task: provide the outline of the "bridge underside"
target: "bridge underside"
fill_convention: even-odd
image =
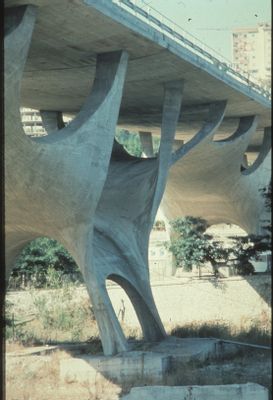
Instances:
[[[166,335],[154,302],[149,282],[148,257],[148,241],[157,211],[167,185],[163,206],[172,219],[186,212],[206,218],[213,222],[217,220],[236,223],[249,231],[258,231],[264,212],[264,200],[259,190],[270,182],[270,144],[267,112],[263,105],[195,67],[191,71],[188,60],[179,66],[178,57],[171,53],[166,59],[166,52],[157,43],[151,53],[147,39],[136,38],[135,48],[126,35],[121,25],[110,20],[79,0],[72,2],[55,1],[50,3],[40,0],[34,0],[39,7],[8,8],[6,20],[5,53],[5,121],[6,247],[7,269],[9,274],[19,253],[28,242],[40,236],[50,236],[63,244],[75,259],[83,273],[98,324],[105,354],[113,354],[127,349],[127,343],[106,291],[105,282],[108,278],[120,284],[130,297],[139,319],[145,339],[152,341],[160,340]],[[153,156],[151,149],[145,149],[150,158],[136,158],[129,155],[114,139],[117,124],[132,120],[135,127],[148,128],[144,123],[145,115],[149,115],[150,123],[161,136],[160,148],[157,156]],[[31,140],[23,134],[19,108],[21,104],[40,109],[49,135]],[[257,128],[265,132],[263,146],[257,161],[249,168],[243,165],[245,152]],[[187,118],[188,133],[201,126],[200,130],[188,142],[174,150],[175,136],[183,124],[183,109]],[[238,128],[229,139],[213,142],[226,117],[240,122]],[[66,128],[60,119],[60,112],[79,112]],[[109,48],[115,35],[109,33],[113,27],[120,30],[117,49]],[[147,77],[143,80],[141,65],[150,59],[151,65],[146,71]],[[101,41],[99,28],[103,22],[110,24]],[[155,53],[159,53],[160,69],[151,67]],[[93,39],[80,37],[87,28],[91,31]],[[142,138],[144,148],[150,144],[149,134]],[[9,0],[6,5],[17,5],[21,2]],[[57,18],[52,26],[49,12]],[[79,26],[79,33],[75,34],[75,26]],[[147,54],[141,62],[142,51]],[[167,74],[167,64],[172,65]],[[81,26],[75,24],[80,18]],[[52,66],[50,71],[48,57]]]
[[[149,130],[155,134],[160,134],[162,111],[163,84],[169,81],[183,79],[185,83],[184,87],[181,112],[179,117],[175,136],[181,140],[185,136],[193,136],[200,128],[205,120],[209,104],[215,101],[228,100],[224,120],[217,132],[220,138],[235,129],[239,118],[243,116],[260,115],[256,134],[252,137],[252,143],[261,146],[263,128],[272,124],[268,101],[247,86],[233,79],[216,65],[207,62],[159,31],[154,29],[110,1],[92,0],[74,0],[68,3],[64,0],[32,0],[31,4],[36,5],[38,9],[37,19],[23,76],[21,92],[21,104],[26,107],[42,110],[61,111],[67,113],[78,113],[92,87],[95,75],[96,55],[122,49],[129,54],[128,67],[117,125],[133,130]],[[25,0],[5,0],[6,8],[26,4]]]

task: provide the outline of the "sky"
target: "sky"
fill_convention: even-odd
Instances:
[[[267,22],[271,23],[271,0],[173,0],[135,0],[136,4],[146,7],[145,3],[156,10],[179,25],[185,30],[228,59],[232,62],[232,29],[240,27],[251,27],[256,26],[260,23]]]

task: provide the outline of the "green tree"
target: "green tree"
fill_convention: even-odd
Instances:
[[[265,252],[270,251],[272,247],[271,238],[271,221],[264,221],[265,225],[263,227],[263,233],[259,235],[255,235],[251,234],[247,236],[229,237],[234,241],[234,245],[229,251],[229,259],[235,262],[238,273],[243,275],[251,273],[254,273],[255,270],[250,260],[259,260],[261,255]],[[265,207],[270,213],[271,209],[271,183],[267,188],[263,188],[262,192],[265,199]]]
[[[174,254],[177,267],[181,267],[187,271],[191,271],[193,266],[197,266],[200,272],[200,267],[207,261],[211,262],[213,268],[215,273],[217,272],[217,265],[220,260],[227,259],[227,251],[223,246],[222,242],[213,240],[212,236],[205,233],[205,232],[208,227],[208,223],[204,219],[187,216],[186,217],[177,219],[171,222],[174,233],[171,239],[171,244],[168,249]]]
[[[73,259],[63,246],[55,240],[46,237],[42,237],[30,242],[26,247],[25,247],[17,260],[11,276],[11,282],[24,275],[26,282],[30,280],[35,287],[43,287],[52,285],[56,285],[57,280],[61,282],[61,280],[66,277],[73,281],[73,275],[78,280],[82,280],[81,275],[78,267]]]
[[[127,130],[122,129],[118,129],[116,133],[116,138],[119,143],[123,145],[126,150],[132,155],[136,157],[141,157],[141,155],[143,151],[139,135],[138,133],[130,132]],[[159,148],[160,144],[160,137],[154,136],[152,137],[154,153],[158,153]]]
[[[124,146],[125,149],[132,155],[136,157],[141,157],[142,152],[142,148],[140,140],[139,134],[130,132],[122,129],[117,131],[116,136],[117,141]]]

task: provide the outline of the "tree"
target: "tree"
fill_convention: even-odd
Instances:
[[[135,133],[130,133],[129,131],[125,130],[119,130],[116,134],[116,138],[120,144],[122,144],[127,151],[132,155],[136,157],[141,157],[142,152],[142,148],[139,135]]]
[[[269,186],[262,189],[261,190],[261,191],[265,201],[265,208],[270,214],[270,219],[268,220],[262,221],[266,224],[263,227],[264,232],[263,237],[263,241],[268,243],[268,250],[271,250],[272,246],[272,241],[271,243],[272,237],[272,210],[272,184],[270,180]]]
[[[49,276],[53,277],[55,270],[55,277],[69,277],[73,281],[73,275],[77,276],[77,280],[81,279],[81,275],[78,267],[73,259],[63,246],[55,240],[45,237],[41,237],[31,242],[25,247],[17,260],[11,276],[11,281],[24,275],[26,281],[31,281],[37,287],[45,287],[48,281],[47,277]]]
[[[201,265],[208,261],[211,263],[215,274],[217,273],[217,265],[222,259],[226,260],[228,252],[223,246],[222,242],[213,240],[212,236],[205,233],[205,232],[208,227],[208,223],[204,219],[187,216],[186,217],[177,219],[171,222],[174,233],[171,239],[171,244],[168,249],[174,254],[177,267],[181,267],[187,271],[191,271],[193,266],[197,266],[199,270],[199,276],[200,274],[200,269]]]
[[[127,131],[129,130],[119,129],[116,134],[116,138],[119,143],[124,146],[125,149],[132,155],[136,157],[141,157],[143,151],[139,135],[138,133],[131,132]],[[152,136],[152,139],[154,152],[155,156],[159,149],[160,143],[160,137]]]
[[[255,270],[250,260],[259,260],[262,253],[267,251],[271,251],[271,221],[264,221],[265,225],[263,227],[263,233],[259,235],[250,234],[249,236],[229,237],[234,241],[234,245],[229,251],[229,258],[236,263],[237,271],[240,274],[245,275],[250,273],[254,273]],[[261,190],[265,200],[265,208],[269,211],[271,211],[271,182],[268,187]]]
[[[267,240],[265,240],[265,235],[247,235],[249,236],[228,237],[234,241],[232,248],[228,249],[229,256],[228,254],[229,261],[231,261],[235,264],[238,274],[242,275],[246,275],[251,274],[255,272],[255,268],[251,262],[251,260],[259,260],[261,255],[266,251],[270,250],[271,246]]]

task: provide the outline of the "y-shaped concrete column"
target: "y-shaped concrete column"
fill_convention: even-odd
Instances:
[[[35,9],[30,6],[9,9],[6,19],[7,28],[5,40],[5,81],[6,111],[5,115],[6,147],[6,240],[7,268],[9,272],[17,255],[27,242],[39,236],[49,236],[64,244],[82,270],[99,327],[105,355],[127,350],[127,343],[108,296],[105,285],[106,278],[113,279],[124,287],[132,301],[140,321],[146,340],[158,340],[166,335],[155,306],[149,282],[148,261],[148,239],[164,188],[170,163],[172,143],[180,110],[183,84],[178,82],[166,83],[163,108],[162,137],[158,159],[139,160],[129,156],[117,143],[113,143],[127,64],[127,54],[121,51],[97,56],[96,75],[92,91],[76,118],[66,127],[53,134],[32,140],[24,135],[20,119],[20,84],[35,21]]]
[[[20,118],[20,85],[37,12],[33,6],[8,9],[6,17],[5,56],[5,178],[7,277],[19,252],[30,241],[39,236],[49,236],[61,242],[75,259],[82,271],[87,283],[93,279],[90,264],[92,264],[92,246],[94,215],[106,179],[113,143],[127,65],[127,54],[123,52],[102,54],[97,57],[96,75],[92,90],[78,115],[66,128],[59,130],[57,135],[52,135],[32,140],[24,134]]]
[[[183,86],[183,82],[173,82],[165,85],[163,112],[161,144],[158,158],[148,159],[138,159],[129,155],[123,150],[122,146],[115,144],[107,178],[98,206],[95,217],[94,256],[94,273],[96,280],[92,283],[93,291],[97,291],[96,302],[94,309],[106,353],[111,354],[123,348],[127,348],[126,342],[105,288],[105,280],[108,278],[120,284],[127,293],[132,302],[143,330],[144,338],[150,341],[155,341],[165,337],[165,331],[160,320],[153,298],[149,281],[148,258],[148,245],[149,237],[166,182],[171,155],[171,149],[180,110]],[[106,303],[107,307],[103,307]]]

